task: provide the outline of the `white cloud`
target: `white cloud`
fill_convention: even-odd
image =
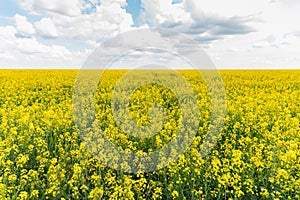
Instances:
[[[144,10],[141,14],[141,18],[146,20],[144,21],[151,24],[157,27],[166,28],[170,28],[187,34],[194,39],[204,46],[213,41],[222,39],[226,36],[231,35],[247,34],[256,30],[250,25],[256,19],[251,16],[241,16],[227,15],[223,16],[213,12],[204,12],[202,5],[199,1],[193,0],[186,0],[180,3],[173,4],[171,0],[161,1],[155,2],[148,0],[143,0],[142,6]]]
[[[20,0],[20,5],[25,9],[32,12],[38,12],[36,13],[43,12],[57,13],[59,14],[69,16],[77,16],[81,14],[81,10],[83,7],[83,1],[79,0],[50,0],[52,1],[46,0]]]
[[[38,15],[42,17],[39,21],[32,23],[28,21],[27,17],[16,14],[14,18],[15,22],[15,26],[0,26],[0,49],[5,49],[5,52],[1,52],[1,58],[0,65],[13,67],[18,65],[23,66],[36,66],[40,64],[42,67],[49,66],[68,66],[79,67],[90,52],[102,41],[119,33],[125,32],[134,29],[132,16],[126,12],[126,0],[101,0],[92,0],[88,2],[81,0],[54,0],[50,1],[46,0],[19,0],[21,7],[31,15]],[[51,39],[51,44],[46,39]],[[14,61],[10,60],[14,57]]]
[[[37,22],[35,24],[38,34],[44,37],[55,37],[59,36],[69,38],[74,38],[82,40],[99,40],[127,31],[132,30],[133,20],[131,15],[126,12],[125,6],[127,5],[126,0],[103,0],[100,4],[99,0],[94,0],[90,1],[84,5],[84,0],[67,0],[63,1],[59,0],[54,0],[50,1],[46,0],[22,0],[21,4],[23,8],[35,13],[41,13],[46,12],[48,16]],[[84,13],[85,9],[89,9],[88,13]],[[93,10],[89,10],[92,6],[94,6]]]
[[[252,67],[275,66],[300,65],[300,60],[298,55],[300,51],[300,27],[297,22],[300,17],[300,1],[294,0],[254,0],[250,1],[230,0],[225,1],[215,0],[185,0],[172,4],[173,0],[141,0],[142,11],[139,18],[141,26],[148,27],[147,23],[151,26],[170,29],[185,33],[196,42],[202,45],[215,60],[217,66],[234,67]],[[25,16],[14,15],[15,26],[0,27],[0,47],[6,51],[0,52],[1,64],[6,60],[8,64],[12,62],[13,57],[39,63],[45,58],[47,64],[68,65],[72,63],[78,66],[79,60],[103,41],[108,38],[127,31],[134,30],[132,16],[125,11],[126,0],[91,0],[87,2],[82,0],[19,0],[21,7],[30,13],[39,15],[43,17],[40,21],[31,24]],[[81,52],[71,51],[73,43]],[[51,45],[43,38],[51,38],[51,43],[60,45]],[[19,62],[17,58],[15,63]],[[56,59],[53,59],[52,54]]]
[[[34,37],[29,38],[19,37],[15,36],[18,32],[16,28],[12,26],[0,26],[0,49],[6,51],[0,52],[1,61],[0,62],[0,67],[16,68],[23,67],[36,67],[40,68],[49,67],[57,67],[80,66],[83,59],[86,55],[83,53],[70,51],[66,47],[58,45],[51,45],[49,46],[41,43]]]
[[[255,48],[264,48],[269,46],[271,44],[269,42],[265,41],[260,41],[253,44],[254,49]]]
[[[160,5],[160,1],[158,0],[141,0],[141,6],[143,9],[143,10],[140,15],[140,21],[142,24],[147,22],[151,22],[155,24],[156,24],[156,20],[158,13],[159,15]]]
[[[35,33],[35,30],[33,26],[29,21],[28,23],[27,17],[17,14],[14,17],[15,22],[17,31],[22,34],[29,35],[31,35]]]
[[[148,23],[158,26],[165,23],[170,24],[186,22],[191,21],[190,14],[185,11],[184,8],[183,3],[172,4],[172,0],[159,1],[157,0],[142,0],[141,3],[142,11],[140,14],[140,22],[141,24]]]
[[[5,40],[10,40],[15,38],[15,35],[17,32],[16,28],[12,26],[6,26],[4,27],[0,26],[0,40],[7,41]],[[2,48],[0,48],[0,49],[4,49]],[[0,45],[2,44],[1,42]]]
[[[105,1],[100,6],[96,6],[95,11],[89,14],[82,14],[78,16],[74,17],[59,16],[57,15],[53,16],[53,20],[57,28],[63,37],[74,38],[79,39],[84,41],[93,40],[98,41],[115,35],[119,33],[125,32],[133,29],[132,27],[133,23],[132,16],[122,7],[125,2],[119,1],[121,2]]]
[[[59,36],[58,31],[52,19],[48,17],[49,18],[44,18],[39,21],[35,23],[35,27],[38,33],[39,34],[44,37],[49,38],[57,37]]]

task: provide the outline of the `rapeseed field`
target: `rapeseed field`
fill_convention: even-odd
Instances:
[[[196,136],[187,150],[177,159],[166,166],[151,172],[128,173],[110,168],[96,158],[93,153],[87,149],[74,122],[72,97],[74,83],[76,79],[77,70],[0,70],[0,199],[172,199],[300,199],[300,71],[268,71],[264,70],[234,71],[220,71],[226,92],[226,104],[227,110],[224,125],[217,142],[207,156],[201,156],[201,145],[210,124],[210,114],[212,107],[208,90],[205,83],[195,71],[180,71],[195,91],[200,112],[199,125]],[[147,124],[151,119],[148,114],[148,108],[155,102],[161,104],[165,109],[167,118],[159,133],[149,138],[138,139],[119,130],[111,113],[111,93],[117,81],[127,71],[107,71],[100,81],[95,97],[95,107],[99,124],[109,140],[123,149],[136,152],[150,152],[165,146],[175,135],[181,120],[180,103],[168,88],[155,84],[142,86],[131,96],[129,108],[131,117],[140,125]]]

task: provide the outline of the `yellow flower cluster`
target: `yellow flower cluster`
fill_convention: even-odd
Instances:
[[[72,93],[77,71],[60,70],[1,70],[0,81],[0,199],[300,199],[300,71],[221,71],[226,90],[227,112],[224,126],[217,143],[206,157],[202,158],[200,148],[210,125],[211,103],[210,98],[205,82],[196,71],[181,71],[182,75],[188,80],[196,94],[201,115],[197,134],[188,150],[176,160],[162,169],[147,173],[128,174],[109,168],[95,158],[86,148],[75,125],[72,113]],[[122,132],[115,122],[111,110],[111,94],[115,84],[124,75],[125,71],[106,71],[100,82],[95,98],[95,107],[97,111],[97,119],[107,138],[122,149],[140,153],[151,152],[164,146],[174,138],[179,127],[181,118],[180,103],[172,91],[160,85],[152,84],[141,87],[132,95],[129,106],[130,115],[138,125],[147,125],[152,120],[149,114],[149,108],[155,103],[163,106],[167,115],[166,121],[159,133],[149,138],[137,138]],[[80,113],[85,117],[89,113]]]

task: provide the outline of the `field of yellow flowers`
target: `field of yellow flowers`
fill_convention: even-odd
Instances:
[[[224,126],[217,143],[207,156],[201,157],[200,147],[209,125],[211,105],[206,86],[201,78],[193,71],[180,71],[189,82],[197,95],[201,116],[197,135],[188,150],[175,161],[167,166],[153,172],[132,174],[112,169],[97,160],[86,148],[79,135],[72,113],[72,93],[77,71],[59,70],[1,70],[0,75],[0,199],[300,199],[300,71],[221,71],[226,91],[227,111]],[[140,140],[120,132],[109,113],[111,92],[116,82],[126,72],[122,71],[107,71],[101,80],[101,87],[97,92],[95,106],[100,125],[109,139],[122,148],[132,151],[149,151],[160,148],[169,142],[174,135],[180,119],[180,106],[170,91],[158,85],[148,85],[139,89],[131,98],[131,115],[138,124],[146,124],[149,120],[147,109],[149,102],[158,101],[166,108],[169,117],[161,131],[154,137]]]

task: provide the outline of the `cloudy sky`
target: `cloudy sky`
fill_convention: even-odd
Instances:
[[[199,44],[210,57],[218,68],[300,68],[300,17],[300,0],[231,0],[224,1],[216,0],[50,0],[1,0],[0,5],[0,68],[79,68],[91,52],[100,44],[108,39],[121,33],[142,28],[155,27],[171,29],[185,34]]]

